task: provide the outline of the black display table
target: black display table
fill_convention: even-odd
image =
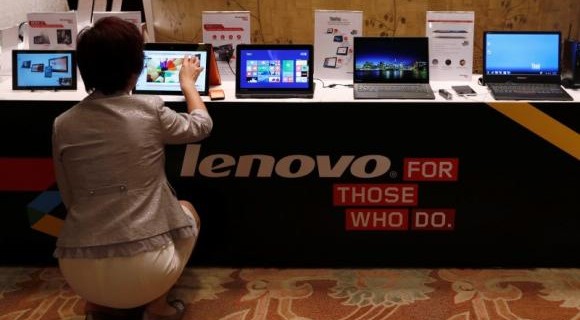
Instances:
[[[167,173],[179,197],[193,202],[202,218],[202,232],[190,263],[194,265],[229,266],[330,267],[576,267],[580,264],[577,250],[580,246],[580,137],[580,103],[507,103],[470,101],[449,103],[441,101],[424,102],[378,101],[368,102],[234,101],[207,104],[216,124],[211,137],[199,144],[167,147]],[[2,148],[0,152],[0,201],[2,216],[0,227],[1,264],[56,264],[51,256],[57,232],[64,217],[52,171],[50,134],[53,119],[77,101],[46,101],[0,100]],[[167,103],[179,111],[186,110],[182,101]]]

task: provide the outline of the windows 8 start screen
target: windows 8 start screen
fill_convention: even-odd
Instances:
[[[241,88],[308,88],[309,75],[308,52],[300,50],[247,50],[242,53],[241,64],[243,75],[240,75],[241,83]]]

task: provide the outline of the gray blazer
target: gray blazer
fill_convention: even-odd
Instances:
[[[57,241],[57,247],[68,248],[78,248],[128,243],[153,237],[191,224],[181,207],[166,177],[164,146],[168,144],[179,144],[195,142],[203,139],[209,135],[213,126],[212,120],[207,112],[196,110],[190,114],[177,112],[165,106],[158,96],[132,95],[122,95],[107,97],[91,95],[56,118],[53,127],[53,155],[57,184],[68,213]]]

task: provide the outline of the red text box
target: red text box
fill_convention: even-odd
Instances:
[[[418,202],[418,184],[335,184],[333,187],[333,206],[416,206]]]
[[[454,230],[455,224],[455,209],[445,208],[439,208],[435,209],[431,208],[432,209],[413,209],[412,211],[411,230],[436,230],[447,231]]]
[[[458,181],[458,172],[459,160],[456,158],[405,158],[403,172],[404,172],[403,179],[405,181]]]
[[[408,230],[409,222],[409,213],[408,209],[384,208],[348,208],[345,212],[345,220],[346,230],[352,231],[357,230],[381,230],[383,231]]]

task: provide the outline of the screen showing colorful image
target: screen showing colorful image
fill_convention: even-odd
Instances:
[[[241,50],[238,63],[240,68],[240,73],[238,77],[240,88],[246,89],[255,88],[301,89],[306,89],[310,87],[309,81],[312,71],[309,67],[310,51],[299,49],[280,49],[278,50],[253,48]]]
[[[171,51],[145,50],[144,55],[144,67],[136,85],[136,90],[181,93],[181,88],[179,82],[179,72],[183,62],[183,58],[187,55],[198,56],[201,66],[207,66],[207,53],[204,51]],[[198,77],[195,86],[200,93],[206,89],[206,83],[205,85],[207,68],[204,68]]]
[[[560,33],[487,33],[484,40],[485,49],[485,75],[559,75],[559,53]]]
[[[13,64],[13,79],[14,89],[76,89],[76,65],[73,66],[74,61],[73,56],[73,51],[65,52],[60,51],[58,52],[26,50],[16,50],[13,56],[16,60]]]
[[[421,37],[412,38],[392,37],[354,37],[354,83],[384,83],[429,82],[428,54],[428,39]]]

